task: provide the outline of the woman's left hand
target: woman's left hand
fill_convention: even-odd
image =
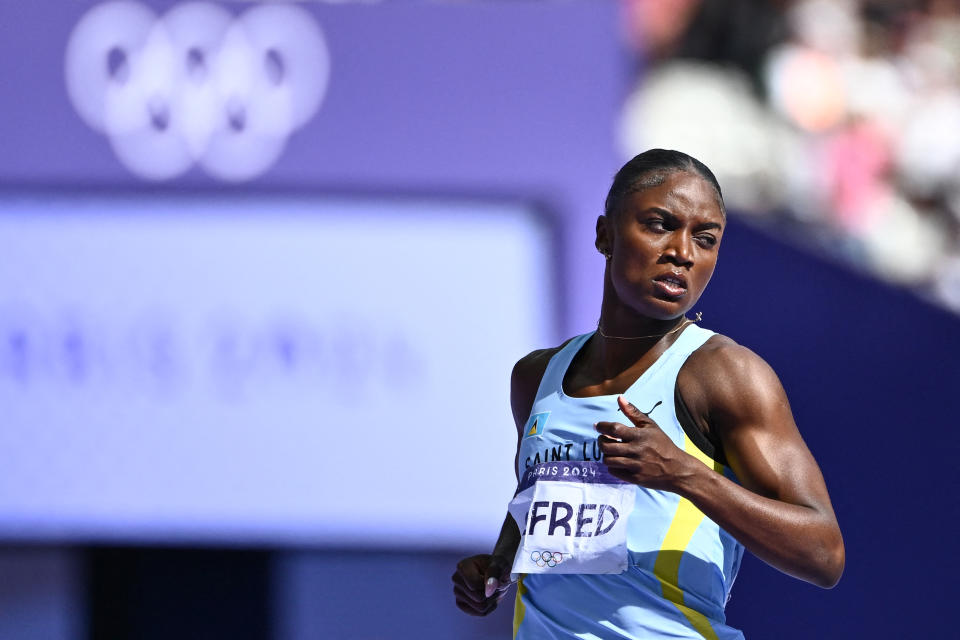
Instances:
[[[634,426],[613,422],[598,422],[594,428],[601,434],[598,440],[604,463],[615,477],[650,489],[675,490],[680,479],[690,474],[690,463],[697,460],[678,448],[653,420],[641,412],[622,396],[617,398],[621,410]]]

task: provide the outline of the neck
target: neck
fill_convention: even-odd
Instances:
[[[620,303],[611,286],[606,286],[604,293],[597,333],[594,342],[596,355],[605,375],[610,376],[620,372],[636,363],[647,354],[658,355],[677,339],[683,327],[692,322],[682,316],[666,319],[659,319],[641,315]]]
[[[631,341],[646,340],[656,341],[664,336],[678,332],[687,324],[699,320],[699,314],[695,321],[682,316],[665,320],[654,320],[641,316],[635,316],[638,319],[618,317],[611,321],[612,314],[602,314],[598,324],[598,334],[603,338],[609,340]]]

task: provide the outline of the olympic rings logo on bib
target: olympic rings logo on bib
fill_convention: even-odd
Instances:
[[[558,461],[536,465],[524,474],[514,498],[509,504],[509,511],[521,534],[520,542],[511,571],[512,576],[534,573],[569,574],[615,574],[624,572],[628,567],[627,522],[635,504],[636,486],[613,477],[596,461]]]
[[[308,10],[288,4],[257,5],[236,16],[222,6],[208,2],[179,3],[160,17],[143,3],[115,0],[98,4],[84,14],[71,33],[66,51],[65,80],[71,103],[87,125],[108,137],[116,157],[134,174],[150,180],[168,180],[197,165],[216,178],[232,181],[250,180],[268,170],[282,154],[289,136],[313,118],[327,89],[330,64],[325,38]]]
[[[533,551],[531,554],[531,560],[536,563],[538,567],[554,567],[562,563],[564,557],[562,552],[556,551]]]

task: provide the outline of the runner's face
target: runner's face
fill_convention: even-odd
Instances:
[[[612,257],[607,266],[608,276],[619,301],[641,315],[664,320],[678,317],[693,307],[703,292],[713,273],[725,222],[715,191],[709,183],[699,176],[684,172],[674,172],[667,175],[663,183],[628,195],[624,198],[610,228],[610,219],[602,217],[598,227],[598,247],[603,241]]]

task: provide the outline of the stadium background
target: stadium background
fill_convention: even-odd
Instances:
[[[516,356],[595,326],[602,263],[593,249],[593,225],[610,178],[628,154],[656,144],[686,149],[716,168],[733,211],[717,274],[699,306],[706,324],[763,354],[783,378],[802,432],[824,470],[847,543],[847,574],[831,592],[793,581],[747,557],[728,609],[728,620],[754,638],[942,637],[950,634],[955,575],[957,365],[956,266],[956,11],[951,3],[755,2],[360,2],[298,3],[322,33],[331,72],[318,107],[256,175],[229,179],[199,162],[170,177],[147,176],[135,161],[160,155],[146,146],[122,156],[118,144],[83,120],[67,88],[70,36],[94,2],[41,1],[0,8],[0,247],[0,444],[0,638],[494,638],[508,633],[510,606],[483,620],[467,618],[453,607],[449,578],[455,560],[492,542],[510,483],[506,379],[488,380],[489,361]],[[178,320],[221,296],[219,346],[227,388],[203,395],[169,361]],[[310,320],[274,334],[288,339],[254,378],[255,412],[236,387],[252,325],[292,308]],[[368,342],[385,345],[402,323],[401,357],[390,351],[379,377],[364,368]],[[447,360],[468,360],[452,377],[425,344],[448,344]],[[305,372],[316,334],[328,351],[314,378]],[[129,318],[123,304],[137,306],[135,341],[115,327]],[[412,441],[382,449],[368,441],[393,433]],[[232,299],[220,289],[231,278],[248,285]],[[220,3],[238,17],[258,3]],[[401,384],[413,406],[385,394]],[[151,2],[158,16],[183,4]],[[330,319],[355,302],[361,315]],[[440,403],[427,421],[417,402]],[[189,470],[206,484],[182,486]]]

